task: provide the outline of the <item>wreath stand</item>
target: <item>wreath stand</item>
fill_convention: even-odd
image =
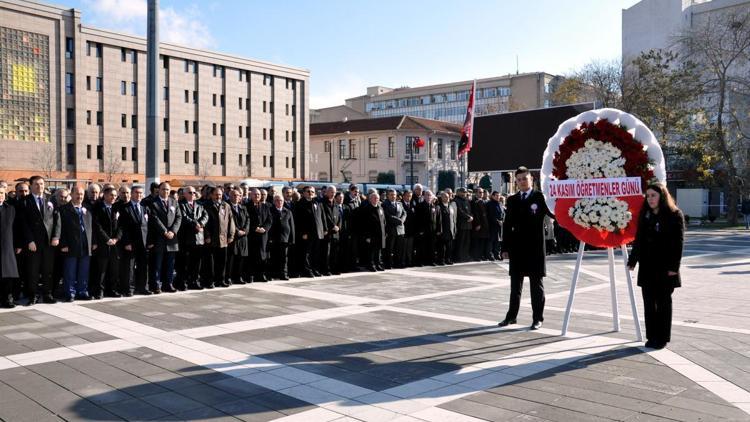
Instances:
[[[581,267],[585,246],[585,242],[581,241],[579,247],[576,263],[571,283],[569,295],[563,321],[561,333],[564,337],[567,333]],[[613,331],[620,332],[620,324],[616,285],[615,268],[614,249],[610,246],[607,251],[609,266],[609,272],[613,321]],[[628,256],[627,247],[621,244],[621,248],[623,256],[625,273],[630,301],[632,314],[635,326],[636,337],[639,342],[643,340],[636,302],[631,274],[627,266]]]

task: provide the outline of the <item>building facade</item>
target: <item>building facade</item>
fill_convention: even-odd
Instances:
[[[34,173],[44,173],[53,178],[143,183],[146,160],[146,39],[112,32],[81,25],[81,11],[27,1],[0,0],[0,174],[0,178],[11,180]],[[159,154],[162,179],[205,180],[234,180],[247,177],[278,179],[302,178],[308,171],[306,158],[309,154],[309,71],[161,42],[159,66]]]
[[[441,172],[451,172],[457,181],[461,163],[457,155],[461,126],[450,123],[407,116],[394,116],[388,117],[310,124],[310,171],[307,179],[321,181],[365,183],[376,183],[380,173],[392,173],[394,183],[401,184],[421,183],[433,188],[438,185],[438,177]],[[426,142],[423,148],[413,148],[415,138],[422,138]],[[414,178],[412,178],[412,161]]]
[[[460,124],[464,122],[472,81],[462,81],[443,84],[411,88],[403,88],[393,89],[381,86],[369,87],[365,95],[347,99],[346,106],[373,118],[405,115]],[[505,112],[548,107],[550,103],[550,95],[561,78],[547,73],[536,72],[481,79],[477,80],[475,115],[479,116]]]

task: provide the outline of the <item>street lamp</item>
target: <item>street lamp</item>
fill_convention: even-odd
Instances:
[[[425,141],[419,137],[417,137],[412,140],[410,155],[410,174],[412,190],[414,189],[415,182],[414,181],[414,157],[416,148],[420,148],[425,145]]]

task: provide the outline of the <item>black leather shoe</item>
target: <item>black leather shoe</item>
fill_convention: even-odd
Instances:
[[[38,298],[35,296],[30,298],[29,299],[26,305],[27,306],[32,306],[38,303]]]
[[[203,286],[197,283],[192,283],[187,287],[191,290],[203,290],[204,288]]]
[[[283,275],[279,277],[279,280],[287,281],[291,278],[287,277],[289,276]]]
[[[218,287],[225,288],[230,286],[231,285],[225,282],[218,282],[220,283],[216,283],[216,287]]]
[[[146,295],[144,296],[152,295],[152,292],[148,290],[137,290],[135,293],[135,294],[140,295]]]
[[[95,294],[91,296],[93,300],[99,300],[103,298],[104,297],[100,294]]]
[[[267,282],[268,280],[268,279],[265,275],[261,275],[257,277],[254,277],[254,281],[257,282]]]
[[[48,294],[49,295],[45,295],[43,299],[43,302],[49,304],[53,304],[57,303],[57,301],[53,296]]]
[[[69,296],[64,299],[64,302],[69,303],[71,303],[75,301],[75,296]]]
[[[233,280],[232,283],[235,284],[241,285],[245,285],[246,283],[243,279],[239,279],[237,280]]]
[[[123,293],[122,297],[132,297],[133,295],[133,293],[128,291],[128,292]]]
[[[377,271],[385,271],[385,268],[381,266],[377,266],[375,267]]]
[[[106,297],[119,298],[123,296],[117,292],[111,291],[105,294]]]
[[[16,305],[13,302],[9,301],[5,301],[0,304],[0,307],[4,308],[9,309],[15,308]]]
[[[509,325],[516,324],[517,322],[515,319],[511,320],[505,319],[497,324],[500,327],[505,327]]]
[[[168,293],[175,293],[176,291],[174,287],[170,285],[165,285],[162,287],[162,291]]]
[[[157,294],[157,295],[162,293],[162,290],[160,289],[156,289],[152,291],[153,294]]]
[[[530,327],[530,330],[537,330],[541,328],[542,326],[543,325],[541,321],[534,321]]]
[[[312,271],[313,275],[316,277],[320,277],[321,275],[322,274],[317,271]]]
[[[76,300],[85,301],[90,301],[92,297],[87,294],[79,294],[81,295],[76,295],[75,298]]]
[[[175,288],[178,291],[186,291],[188,290],[187,286],[183,284],[178,284],[180,285],[176,285]]]
[[[203,287],[206,289],[214,289],[214,287],[215,287],[213,283],[209,283],[211,284],[207,284]]]
[[[377,272],[377,268],[374,266],[368,266],[367,269],[368,271],[373,272]]]

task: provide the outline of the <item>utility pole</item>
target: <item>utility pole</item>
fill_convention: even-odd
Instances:
[[[159,59],[158,38],[158,0],[148,0],[147,17],[147,67],[146,71],[147,79],[147,116],[146,139],[146,184],[145,188],[148,189],[151,183],[160,181],[158,129],[158,116],[159,112],[158,107],[158,63]]]

